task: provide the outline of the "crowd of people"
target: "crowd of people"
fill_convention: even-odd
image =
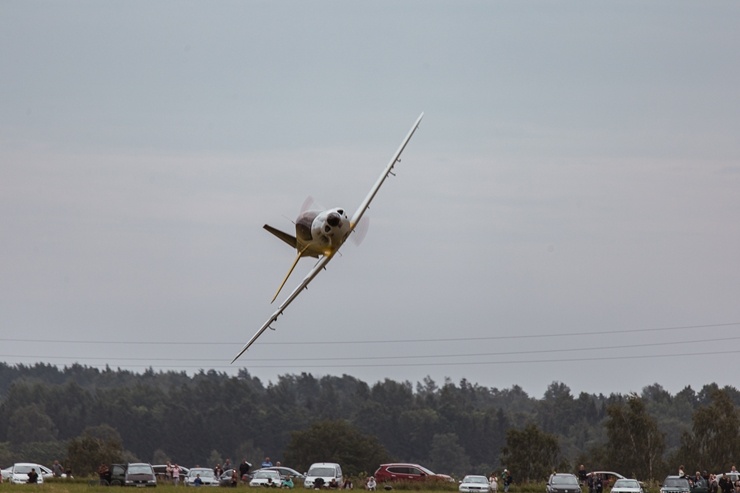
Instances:
[[[702,489],[706,488],[708,493],[740,493],[740,474],[737,470],[735,465],[733,465],[729,474],[725,473],[719,474],[711,474],[706,471],[698,471],[692,476],[685,474],[683,464],[678,469],[678,476],[688,480],[692,489],[697,488]]]

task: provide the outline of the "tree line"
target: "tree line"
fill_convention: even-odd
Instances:
[[[258,464],[265,455],[303,471],[314,461],[340,461],[348,474],[372,473],[379,463],[392,460],[421,463],[435,471],[459,476],[470,473],[485,474],[508,467],[518,481],[541,480],[554,470],[573,471],[582,463],[590,470],[607,469],[640,479],[661,479],[681,463],[692,469],[726,472],[740,455],[740,391],[710,383],[697,391],[688,386],[673,396],[657,383],[644,388],[640,394],[573,394],[565,383],[551,382],[542,398],[531,397],[518,385],[503,389],[484,387],[465,380],[436,382],[429,377],[420,382],[385,380],[371,385],[348,375],[315,377],[309,373],[283,375],[266,385],[243,369],[235,376],[210,370],[188,375],[184,372],[134,372],[74,365],[62,368],[45,364],[11,366],[0,362],[0,466],[6,467],[16,461],[51,462],[58,458],[78,474],[92,473],[101,461],[140,460],[161,464],[168,460],[184,465],[212,466],[228,458],[237,464],[243,458]]]

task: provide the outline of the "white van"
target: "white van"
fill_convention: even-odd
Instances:
[[[315,481],[319,478],[322,478],[324,487],[328,486],[332,480],[336,481],[338,489],[343,487],[343,473],[340,465],[336,463],[313,463],[306,474],[304,482],[305,488],[315,488]]]

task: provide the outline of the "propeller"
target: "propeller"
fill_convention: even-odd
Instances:
[[[309,195],[304,201],[302,205],[300,210],[299,215],[302,214],[307,211],[312,210],[319,209],[318,205],[317,207],[313,197]]]
[[[350,238],[352,239],[353,243],[357,246],[361,245],[369,229],[370,218],[366,213],[359,222],[355,228]]]

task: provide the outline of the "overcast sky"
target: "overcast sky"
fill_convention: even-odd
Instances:
[[[563,382],[575,392],[631,392],[657,382],[671,392],[712,383],[736,385],[740,359],[740,3],[720,2],[265,1],[5,1],[0,8],[0,353],[8,364],[42,362],[132,369],[248,371],[267,383],[286,373],[347,374],[371,383],[384,379],[443,382],[446,377],[503,389],[517,384],[538,398],[552,381]],[[288,231],[307,196],[326,207],[356,209],[422,110],[426,117],[369,210],[369,231],[361,246],[349,245],[235,365],[228,362],[276,308],[270,302],[295,253],[261,228],[264,222]],[[313,265],[305,258],[288,283],[283,298]]]

